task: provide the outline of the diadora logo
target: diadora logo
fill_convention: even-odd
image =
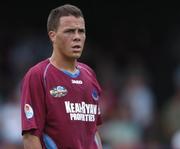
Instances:
[[[66,95],[68,91],[67,90],[65,87],[61,86],[58,86],[54,87],[54,88],[50,90],[50,94],[54,97],[62,97]]]
[[[72,82],[72,84],[83,84],[83,81],[81,80],[71,80]]]

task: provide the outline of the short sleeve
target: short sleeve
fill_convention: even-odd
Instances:
[[[42,134],[44,128],[45,118],[45,95],[42,78],[40,72],[36,71],[38,70],[31,69],[25,76],[23,80],[22,79],[21,94],[21,114],[22,130],[22,134],[29,131],[36,135],[40,137]]]

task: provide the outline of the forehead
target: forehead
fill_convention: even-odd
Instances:
[[[83,17],[79,17],[69,16],[64,16],[62,17],[61,17],[59,21],[60,21],[59,27],[61,28],[62,27],[66,27],[64,28],[68,27],[66,28],[73,27],[77,27],[84,28],[85,26],[85,22]]]

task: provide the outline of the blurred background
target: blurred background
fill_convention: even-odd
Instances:
[[[46,23],[48,15],[51,9],[63,4],[68,3],[74,4],[82,9],[86,22],[87,38],[84,52],[80,60],[93,68],[103,89],[101,104],[103,124],[100,128],[100,133],[102,140],[104,149],[180,149],[180,9],[178,3],[166,2],[161,3],[147,2],[123,2],[115,3],[111,2],[83,1],[74,2],[68,1],[54,1],[42,2],[25,1],[21,2],[13,1],[9,1],[1,2],[0,7],[0,41],[0,139],[0,149],[22,149],[20,114],[19,86],[23,76],[29,68],[38,62],[50,56],[52,51],[46,30]]]

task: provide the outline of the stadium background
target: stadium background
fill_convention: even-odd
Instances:
[[[26,1],[19,3],[15,1],[11,2],[6,1],[1,3],[0,8],[0,16],[1,20],[0,29],[0,127],[0,148],[19,149],[21,144],[18,119],[19,121],[19,86],[20,80],[29,67],[41,60],[49,56],[51,52],[51,47],[47,37],[46,26],[46,22],[49,11],[56,6],[66,3],[75,4],[81,8],[85,16],[87,33],[87,39],[85,49],[81,60],[91,66],[95,71],[104,91],[102,103],[102,111],[104,122],[101,132],[104,148],[122,148],[125,146],[130,149],[139,146],[148,148],[166,148],[177,145],[180,126],[178,118],[180,114],[180,97],[179,93],[180,78],[179,74],[180,54],[180,9],[176,3],[157,3],[151,2],[135,3],[125,2],[115,3],[111,2],[81,1],[76,2],[64,1],[40,2]]]

